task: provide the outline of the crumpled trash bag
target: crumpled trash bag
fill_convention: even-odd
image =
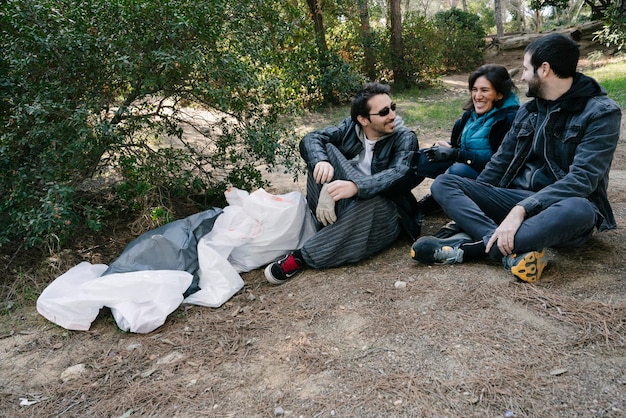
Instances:
[[[272,195],[260,189],[252,194],[233,188],[225,192],[229,205],[224,209],[214,208],[168,224],[143,234],[128,245],[122,253],[110,266],[81,263],[53,281],[42,293],[37,302],[37,310],[46,318],[68,329],[88,330],[102,307],[109,307],[121,329],[133,332],[148,332],[163,324],[167,316],[182,303],[219,307],[241,289],[244,284],[238,272],[247,271],[268,264],[288,251],[300,248],[303,242],[315,233],[314,221],[301,192],[293,192],[283,195]]]
[[[315,233],[315,225],[303,195],[299,192],[293,192],[281,195],[272,195],[261,189],[251,193],[235,188],[230,188],[225,194],[228,205],[216,221],[211,231],[198,242],[199,278],[199,291],[187,297],[184,303],[215,307],[219,306],[223,303],[218,296],[226,293],[231,285],[241,279],[238,273],[245,272],[264,266],[290,251],[300,248],[303,242]]]
[[[184,293],[185,297],[200,290],[199,286],[197,245],[200,238],[211,231],[216,220],[223,210],[219,208],[213,208],[185,218],[171,222],[153,230],[144,233],[130,243],[118,258],[112,262],[103,274],[123,273],[146,270],[175,270],[186,271],[193,276],[193,280],[189,288]]]
[[[66,329],[75,330],[88,330],[102,308],[109,307],[120,329],[137,333],[148,333],[163,325],[168,315],[180,305],[183,299],[183,293],[189,286],[192,280],[191,274],[184,271],[162,270],[140,271],[100,276],[107,266],[102,264],[93,265],[87,262],[82,262],[54,280],[42,293],[37,301],[37,310],[42,316]]]
[[[214,225],[213,229],[201,240],[199,248],[210,246],[225,256],[238,272],[246,272],[266,265],[287,253],[299,248],[316,232],[314,220],[302,193],[296,191],[280,195],[270,194],[261,188],[251,194],[231,187],[225,194],[229,204]]]

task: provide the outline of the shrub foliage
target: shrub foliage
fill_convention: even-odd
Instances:
[[[443,64],[449,71],[472,71],[483,63],[483,50],[485,46],[485,32],[478,15],[467,12],[455,8],[437,13],[434,17],[434,22],[438,27],[442,37],[443,55]]]
[[[365,78],[356,69],[363,68],[359,26],[354,20],[344,24],[337,14],[327,35],[328,51],[318,51],[310,17],[304,4],[274,0],[220,0],[192,2],[184,0],[4,0],[0,8],[0,177],[0,246],[10,242],[30,246],[60,246],[83,224],[94,230],[101,228],[109,210],[143,211],[164,222],[176,217],[170,199],[183,196],[200,196],[207,203],[231,185],[250,190],[265,185],[259,166],[296,171],[300,161],[289,117],[305,106],[346,102]],[[457,69],[473,67],[483,35],[477,31],[476,16],[454,11],[432,21],[420,16],[408,16],[404,28],[406,74],[410,74],[415,84],[426,84],[447,67]],[[372,42],[378,62],[375,69],[381,79],[391,80],[388,28],[378,27],[373,30]],[[110,189],[114,204],[104,208],[90,193],[94,179],[112,179],[115,187]],[[338,1],[336,9],[348,14],[349,8]]]
[[[79,199],[78,190],[84,180],[105,171],[120,176],[120,190],[150,193],[159,198],[176,194],[224,190],[227,184],[248,188],[263,185],[257,164],[290,164],[294,147],[282,145],[290,139],[278,119],[296,105],[295,77],[281,70],[283,37],[287,30],[280,15],[292,12],[278,2],[256,1],[236,2],[221,0],[206,2],[131,0],[49,0],[6,0],[0,10],[2,63],[1,96],[0,176],[0,244],[16,239],[28,246],[63,242],[82,221],[97,229],[103,211]],[[210,109],[215,117],[199,122],[189,114],[195,108]],[[191,143],[182,133],[185,125],[193,125],[202,139]],[[158,142],[175,139],[181,143],[171,150]]]

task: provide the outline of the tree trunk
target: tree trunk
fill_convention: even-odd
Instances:
[[[401,7],[400,0],[389,0],[389,11],[391,30],[391,45],[392,67],[394,78],[394,83],[402,88],[406,87],[407,85],[408,78],[405,71],[403,46],[402,37]]]
[[[314,27],[316,38],[316,43],[318,47],[320,54],[326,54],[328,50],[327,44],[325,38],[325,32],[323,22],[321,5],[318,0],[307,0],[307,4],[312,17],[314,22]]]
[[[501,0],[494,0],[494,8],[496,25],[497,37],[501,39],[504,35],[504,30],[502,16],[502,9]]]
[[[364,72],[370,81],[376,80],[375,57],[374,50],[372,47],[372,42],[373,42],[370,25],[370,19],[368,5],[368,0],[358,0],[359,11],[359,15],[361,26],[361,35],[364,52]]]
[[[325,32],[323,22],[323,15],[320,0],[307,0],[308,7],[314,22],[316,41],[318,52],[317,60],[319,69],[322,76],[319,81],[319,85],[324,102],[329,103],[338,103],[339,99],[336,95],[332,85],[332,81],[329,81],[327,77],[324,77],[330,72],[330,57],[328,47],[325,38]]]
[[[539,33],[540,28],[540,24],[541,14],[539,9],[538,8],[535,12],[535,33]]]

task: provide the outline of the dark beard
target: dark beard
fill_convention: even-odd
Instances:
[[[527,97],[540,97],[541,83],[539,79],[536,75],[528,83],[528,90],[526,94]]]

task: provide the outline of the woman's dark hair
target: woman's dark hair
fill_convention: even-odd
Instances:
[[[537,69],[545,62],[549,63],[550,67],[556,76],[560,78],[567,78],[575,76],[580,53],[579,46],[571,37],[557,33],[553,33],[535,40],[526,47],[524,53],[529,54],[534,73],[536,73]]]
[[[388,85],[376,82],[369,82],[363,86],[363,88],[352,98],[351,109],[351,118],[355,123],[359,123],[357,119],[358,116],[363,116],[368,117],[371,110],[368,101],[371,97],[381,94],[385,94],[389,95],[392,88]]]
[[[494,107],[498,108],[502,106],[513,90],[516,91],[517,89],[508,71],[504,66],[493,64],[485,64],[471,73],[468,79],[468,87],[470,92],[471,92],[477,79],[483,75],[491,84],[496,91],[502,95],[502,98],[494,102]],[[470,96],[470,98],[463,108],[465,110],[469,110],[474,108],[473,102]]]

